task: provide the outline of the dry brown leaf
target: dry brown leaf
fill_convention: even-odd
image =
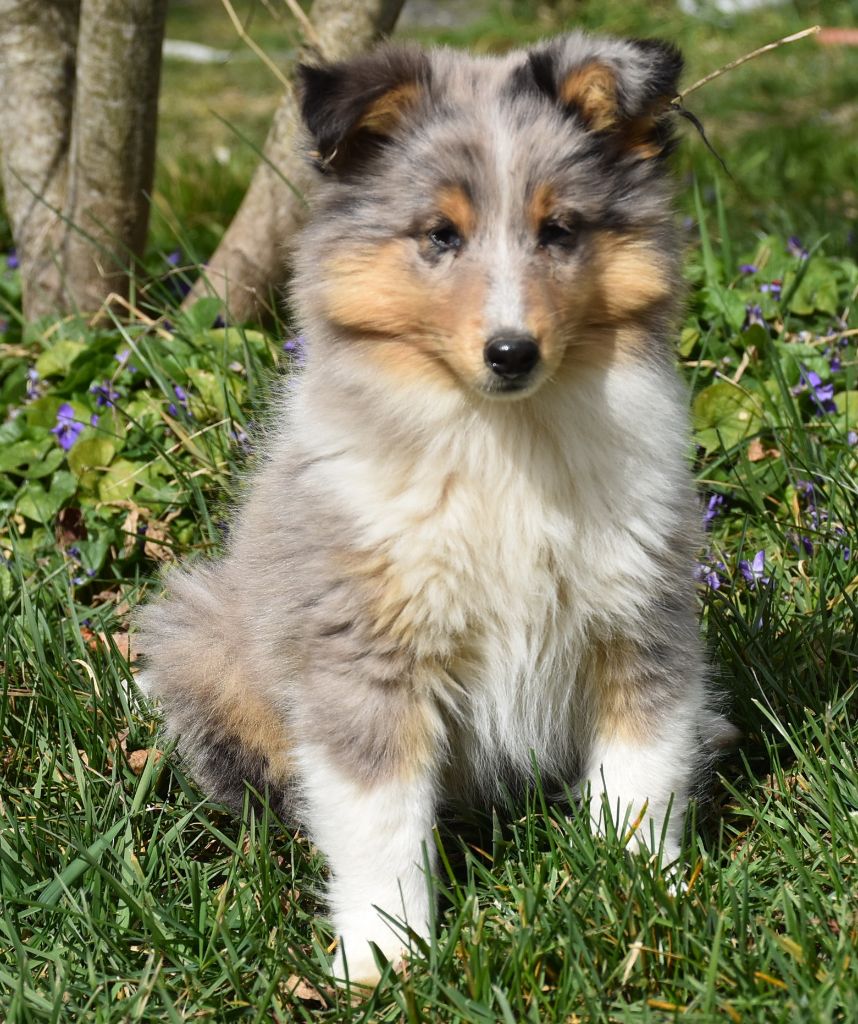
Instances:
[[[136,545],[139,521],[142,509],[135,505],[128,512],[121,528],[124,534],[123,549],[123,556],[127,557],[131,555]]]
[[[326,1009],[328,1005],[327,1001],[320,991],[305,979],[295,975],[291,975],[284,984],[284,988],[288,994],[304,1002],[313,1003],[319,1005],[322,1009]]]
[[[140,775],[145,767],[150,754],[156,763],[163,757],[162,752],[154,748],[134,750],[127,755],[127,762],[130,768],[135,775]]]
[[[61,510],[57,515],[55,527],[55,536],[59,546],[65,548],[79,541],[87,538],[88,534],[81,509],[73,507],[68,507]]]
[[[144,554],[151,559],[159,561],[169,561],[176,558],[171,545],[163,543],[169,538],[169,530],[167,521],[154,520],[146,525],[144,549]]]
[[[754,438],[748,445],[747,455],[749,462],[756,462],[761,461],[767,458],[779,458],[781,453],[778,449],[771,447],[764,447],[759,438]]]

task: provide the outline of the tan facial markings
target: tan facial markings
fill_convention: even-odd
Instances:
[[[476,230],[477,218],[472,201],[464,188],[459,185],[451,185],[445,187],[438,193],[435,204],[441,216],[459,231],[460,235],[464,238],[472,238]]]
[[[443,256],[443,262],[432,266],[421,253],[431,242],[425,236],[396,239],[332,257],[324,267],[326,316],[341,329],[347,330],[384,372],[399,378],[483,390],[489,382],[483,353],[487,339],[486,304],[492,269],[478,247]],[[543,376],[550,377],[563,361],[605,364],[642,357],[647,347],[646,334],[638,325],[642,316],[660,305],[672,303],[674,297],[654,244],[631,232],[592,229],[581,258],[539,254],[535,242],[542,225],[559,215],[553,187],[546,181],[534,189],[524,210],[534,244],[532,252],[523,252],[520,267],[524,314],[522,326],[539,342]],[[434,209],[465,241],[477,237],[477,213],[464,187],[446,185],[435,198]]]
[[[545,222],[551,219],[556,213],[556,197],[554,188],[550,183],[542,182],[534,189],[527,205],[526,214],[527,222],[534,236],[538,237],[540,230]]]

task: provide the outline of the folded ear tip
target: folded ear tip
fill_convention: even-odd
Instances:
[[[685,66],[684,58],[678,47],[672,42],[658,38],[637,38],[629,41],[639,50],[643,52],[652,62],[652,93],[666,93],[675,91],[680,76]]]

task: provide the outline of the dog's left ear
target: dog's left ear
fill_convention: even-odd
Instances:
[[[352,167],[388,140],[428,92],[431,74],[429,59],[418,47],[384,46],[374,51],[346,61],[321,65],[300,65],[298,69],[301,114],[316,144],[320,168],[341,171]]]
[[[650,159],[662,156],[670,149],[671,133],[668,115],[670,102],[677,94],[679,77],[683,68],[683,57],[672,44],[656,39],[630,40],[593,39],[576,33],[532,51],[525,66],[519,69],[518,77],[529,76],[534,86],[573,116],[589,131],[602,134],[621,152],[637,159]]]

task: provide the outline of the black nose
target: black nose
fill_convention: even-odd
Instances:
[[[531,335],[523,334],[506,333],[496,335],[489,339],[484,350],[484,358],[486,363],[497,376],[510,381],[528,375],[536,366],[540,359],[540,351],[535,339]]]

